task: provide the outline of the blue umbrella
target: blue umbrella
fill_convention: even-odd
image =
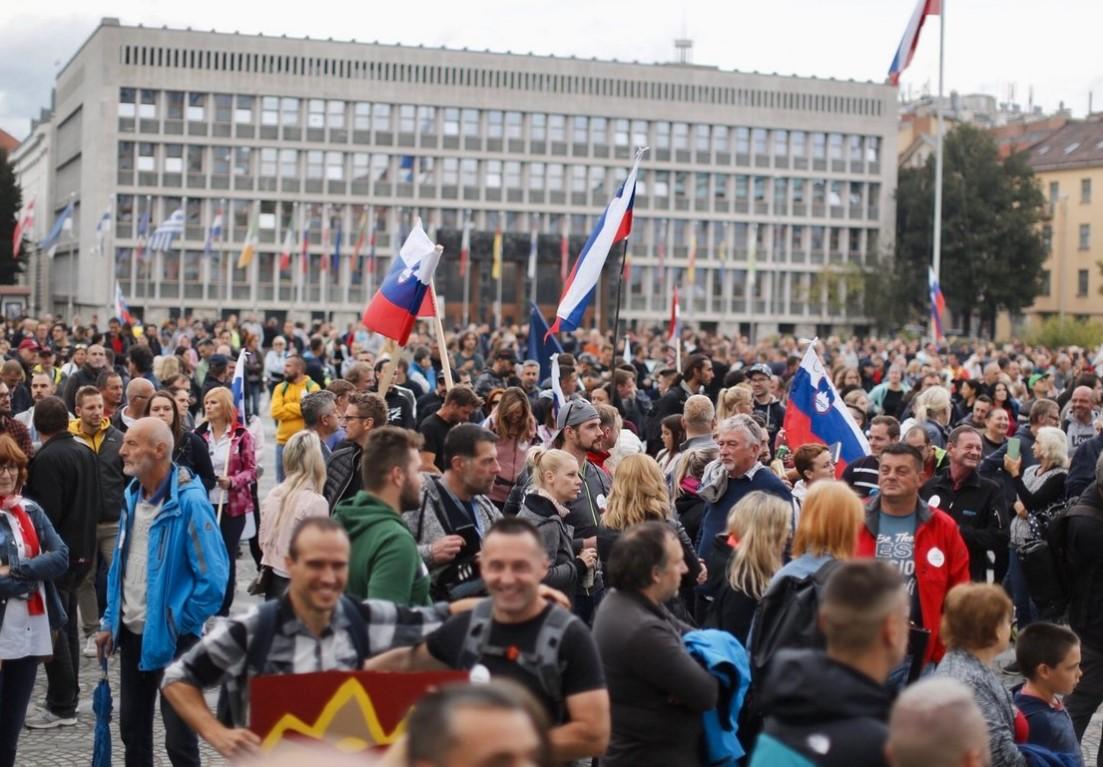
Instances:
[[[94,746],[92,762],[92,767],[111,767],[112,758],[111,754],[112,746],[111,741],[110,724],[113,709],[112,696],[107,674],[107,660],[105,656],[100,662],[103,675],[94,692],[93,701],[93,710],[96,716]]]

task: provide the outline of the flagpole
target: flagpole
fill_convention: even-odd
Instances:
[[[944,128],[942,107],[944,74],[944,38],[947,0],[941,0],[940,9],[939,69],[938,84],[938,98],[936,102],[937,129],[935,175],[933,231],[933,267],[936,279],[941,283],[941,242],[943,163],[943,150]],[[936,309],[932,303],[932,313]]]
[[[616,273],[618,276],[616,296],[616,302],[614,307],[613,338],[613,352],[616,353],[617,342],[619,337],[619,318],[621,307],[623,285],[625,281],[624,268],[630,238],[626,237],[623,244],[619,265]]]
[[[430,284],[431,301],[434,307],[434,318],[433,323],[437,338],[442,370],[446,385],[446,389],[450,391],[454,385],[445,334],[435,288],[435,281],[431,279]]]
[[[116,270],[116,260],[114,250],[114,229],[116,213],[116,195],[110,195],[108,208],[110,213],[104,238],[103,255],[107,255],[107,266],[109,270],[108,274],[114,279],[108,278],[108,288],[110,293],[112,282],[117,281]],[[108,316],[110,316],[110,308],[113,303],[113,295],[108,304]],[[107,244],[110,240],[111,247],[109,248]]]
[[[472,265],[472,260],[470,250],[470,238],[468,244],[468,250],[463,277],[463,304],[462,317],[464,328],[468,326],[470,318],[469,306],[470,304],[470,277]],[[464,217],[463,227],[469,231],[470,223],[470,212],[465,210]],[[441,350],[442,355],[446,353],[445,349]]]
[[[180,240],[180,249],[178,269],[178,286],[180,297],[180,315],[183,319],[186,315],[185,274],[186,250],[186,243],[188,219],[187,207],[188,199],[185,195],[182,199],[182,207],[183,215],[182,228]]]

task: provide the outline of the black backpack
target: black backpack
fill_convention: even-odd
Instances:
[[[825,639],[819,628],[817,617],[821,593],[829,577],[842,564],[837,560],[829,560],[818,571],[802,578],[784,577],[768,589],[756,608],[749,648],[751,676],[754,683],[760,685],[764,682],[769,664],[779,649],[825,648]]]
[[[1031,600],[1035,603],[1041,620],[1053,620],[1061,618],[1068,610],[1074,576],[1070,567],[1068,552],[1068,530],[1071,519],[1076,517],[1093,518],[1103,522],[1103,512],[1087,504],[1072,501],[1063,509],[1046,509],[1052,513],[1042,535],[1023,544],[1017,550]]]

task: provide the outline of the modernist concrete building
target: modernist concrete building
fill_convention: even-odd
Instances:
[[[749,333],[810,332],[864,324],[854,270],[890,248],[894,225],[896,90],[885,85],[734,72],[686,64],[641,64],[123,26],[106,18],[58,75],[49,127],[49,179],[38,217],[49,220],[72,198],[77,204],[72,238],[62,243],[49,267],[47,304],[56,310],[103,311],[118,279],[135,313],[154,320],[186,310],[210,315],[230,310],[354,320],[416,215],[448,249],[436,281],[451,323],[465,315],[457,249],[465,220],[473,230],[468,313],[472,320],[490,320],[499,286],[489,278],[493,232],[504,232],[503,317],[524,321],[532,288],[525,271],[534,230],[538,249],[537,300],[549,316],[560,294],[561,240],[566,231],[572,260],[612,194],[628,173],[635,145],[650,146],[641,166],[621,316],[630,322],[665,323],[677,282],[685,320]],[[148,218],[150,231],[179,208],[186,214],[185,234],[166,252],[141,252],[140,226]],[[594,320],[609,324],[618,279],[609,264]],[[254,218],[258,231],[258,255],[245,270],[234,266]],[[110,204],[115,227],[100,242],[95,224]],[[222,236],[207,240],[217,211],[223,210]],[[281,271],[279,253],[287,240],[295,254]],[[341,237],[340,257],[322,269]],[[307,231],[306,259],[300,260],[301,232]],[[373,242],[377,265],[374,277],[368,270]]]

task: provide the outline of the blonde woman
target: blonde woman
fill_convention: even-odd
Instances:
[[[517,516],[532,523],[539,531],[550,564],[543,583],[572,596],[579,585],[591,578],[598,558],[596,548],[584,546],[576,557],[573,550],[572,529],[564,521],[569,512],[566,505],[576,498],[581,486],[578,461],[564,450],[535,447],[528,452],[528,464],[531,468],[533,490],[526,495]]]
[[[721,389],[717,401],[716,420],[718,424],[731,416],[739,414],[753,414],[753,391],[749,384],[742,383],[732,387]]]
[[[952,415],[952,406],[950,394],[943,386],[934,386],[920,393],[915,399],[914,416],[917,423],[923,426],[930,438],[930,442],[936,447],[944,449],[947,443],[948,430]]]
[[[626,456],[617,466],[602,523],[604,528],[620,531],[646,521],[662,521],[672,526],[679,537],[688,571],[683,577],[680,591],[681,601],[676,605],[667,605],[680,617],[686,618],[692,610],[694,587],[708,575],[683,525],[674,516],[666,482],[657,462],[645,453]],[[598,535],[599,553],[604,561],[607,557],[615,537]]]
[[[864,519],[863,504],[855,492],[844,482],[832,479],[822,479],[810,486],[804,499],[792,547],[792,560],[774,574],[770,586],[787,577],[801,579],[814,574],[823,566],[833,560],[847,560],[853,556]]]
[[[261,574],[262,584],[266,599],[275,599],[282,595],[287,587],[289,579],[285,566],[292,531],[298,522],[310,516],[329,516],[328,503],[320,493],[325,484],[326,472],[319,438],[314,431],[301,431],[290,438],[284,447],[283,458],[285,479],[267,494],[261,504],[260,546],[262,551],[262,567],[270,572]]]
[[[706,627],[724,629],[745,645],[758,603],[767,590],[773,576],[782,566],[783,551],[790,534],[791,506],[784,500],[760,491],[753,491],[740,500],[729,512],[725,539],[714,544],[712,558],[714,580],[718,581],[714,599],[708,607],[704,623]],[[724,556],[727,560],[721,567],[721,560]]]

